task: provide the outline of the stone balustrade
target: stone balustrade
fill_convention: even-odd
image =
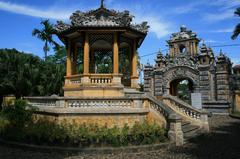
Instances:
[[[167,118],[171,115],[169,114],[173,114],[175,113],[160,101],[156,99],[152,96],[151,95],[147,95],[147,97],[146,98],[149,103],[149,106],[152,110],[153,109],[161,114],[167,119],[169,119]]]
[[[145,94],[145,99],[148,104],[149,108],[154,110],[160,114],[164,116],[165,119],[168,123],[168,137],[170,140],[170,141],[174,142],[176,146],[182,146],[184,142],[183,143],[184,136],[183,138],[183,133],[181,123],[182,119],[180,115],[177,114],[171,109],[162,102],[158,100],[153,96],[149,94]]]
[[[24,98],[29,101],[29,104],[35,107],[57,107],[57,100],[55,99],[49,99],[45,100],[37,98],[33,99],[31,99],[29,100],[28,98]]]
[[[88,77],[90,78],[90,83],[93,84],[111,84],[113,80],[113,76],[110,74],[92,74]]]
[[[205,129],[203,130],[209,131],[208,119],[208,115],[207,112],[195,108],[181,100],[176,97],[169,95],[164,95],[163,98],[163,102],[176,112],[178,113],[189,120],[193,123],[195,123]]]
[[[29,104],[30,104],[35,107],[47,107],[66,108],[79,108],[104,107],[113,107],[132,108],[140,108],[142,107],[141,103],[139,104],[138,100],[131,99],[127,98],[82,98],[84,99],[79,98],[75,98],[55,97],[25,97],[23,98],[29,102]]]
[[[163,103],[154,97],[147,95],[142,95],[144,96],[134,97],[110,98],[71,98],[54,96],[50,97],[25,97],[24,99],[28,101],[31,105],[37,107],[42,110],[50,110],[55,112],[58,111],[63,111],[63,110],[67,112],[72,111],[76,112],[79,111],[84,112],[85,109],[89,113],[96,109],[98,113],[99,112],[109,110],[108,114],[109,113],[114,112],[115,109],[122,113],[123,110],[129,113],[144,113],[140,111],[144,110],[146,114],[151,108],[163,116],[168,123],[169,131],[169,137],[171,141],[176,143],[177,146],[181,146],[183,143],[183,135],[181,127],[181,117]],[[67,109],[71,107],[73,109]],[[61,109],[54,109],[59,108]]]
[[[121,84],[121,74],[117,75],[109,74],[92,74],[84,75],[80,74],[82,75],[76,75],[66,76],[65,79],[65,86],[74,86],[82,84],[93,85],[108,85],[117,84]]]
[[[69,76],[65,77],[65,85],[74,85],[72,86],[78,85],[82,83],[82,77],[84,76],[80,75],[71,75],[73,76]]]
[[[132,101],[130,100],[114,100],[108,99],[110,100],[105,99],[107,100],[67,100],[67,106],[73,108],[80,108],[97,107],[132,107]]]

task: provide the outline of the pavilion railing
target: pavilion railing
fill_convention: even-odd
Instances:
[[[82,79],[83,75],[73,75],[71,76],[65,77],[65,85],[78,85],[82,83]]]
[[[90,83],[93,84],[111,84],[113,80],[113,75],[111,74],[90,74],[89,76],[90,80]]]
[[[65,79],[65,85],[76,86],[76,85],[85,84],[102,85],[109,85],[115,83],[115,84],[120,83],[121,83],[121,79],[121,75],[116,76],[112,74],[92,74],[84,75],[80,74],[82,75],[76,75],[66,76]],[[120,80],[118,80],[119,78]]]

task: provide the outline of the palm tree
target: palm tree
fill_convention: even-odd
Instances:
[[[32,35],[37,37],[39,39],[43,41],[44,41],[45,44],[44,45],[43,50],[45,54],[45,59],[46,59],[48,51],[50,50],[49,45],[53,45],[58,48],[59,45],[53,40],[54,29],[52,25],[49,22],[49,20],[43,20],[42,22],[41,20],[41,25],[43,25],[43,28],[40,30],[35,28],[32,33]]]
[[[233,35],[231,37],[233,40],[237,38],[239,36],[240,32],[240,23],[238,24],[237,25],[234,30],[233,33]],[[234,13],[236,16],[240,17],[240,6],[239,9],[238,7]]]

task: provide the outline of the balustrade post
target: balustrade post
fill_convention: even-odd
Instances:
[[[209,131],[209,127],[208,118],[208,114],[205,112],[201,114],[200,118],[202,122],[202,131],[208,133]]]
[[[133,107],[136,108],[143,108],[143,105],[142,100],[133,100]]]
[[[59,102],[59,107],[64,108],[65,106],[65,100],[61,100],[57,101]]]
[[[169,126],[168,137],[170,140],[170,141],[174,142],[176,146],[182,146],[184,142],[183,141],[183,133],[181,123],[181,117],[179,115],[175,114],[170,114],[169,119],[168,117],[169,122]]]

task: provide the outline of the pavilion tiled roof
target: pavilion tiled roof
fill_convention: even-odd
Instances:
[[[86,12],[77,11],[73,13],[70,17],[71,24],[64,23],[63,21],[58,21],[56,25],[55,24],[55,29],[57,33],[61,33],[75,28],[88,27],[127,27],[135,30],[145,34],[148,32],[149,27],[146,22],[144,22],[140,24],[133,24],[132,21],[134,16],[130,15],[129,11],[124,10],[126,11],[121,12],[113,10],[106,9],[103,5],[100,8]]]

